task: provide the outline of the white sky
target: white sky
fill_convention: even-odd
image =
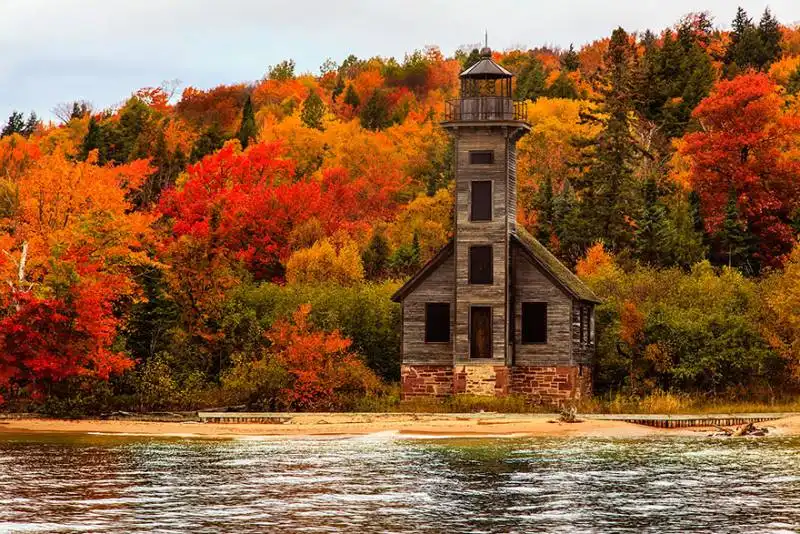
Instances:
[[[618,25],[629,31],[663,29],[690,11],[711,11],[717,25],[728,28],[739,3],[757,20],[768,4],[782,23],[800,22],[800,0],[739,0],[706,0],[702,2],[687,0],[564,0],[543,2],[534,0],[322,0],[0,0],[0,125],[15,108],[26,113],[33,110],[46,119],[53,118],[50,111],[57,103],[85,98],[100,108],[121,102],[136,89],[174,79],[201,88],[262,78],[268,66],[293,57],[300,72],[317,70],[328,56],[340,62],[351,53],[361,57],[402,55],[426,45],[438,45],[448,55],[461,45],[481,41],[485,28],[489,33],[489,45],[499,50],[518,45],[580,45],[608,35]]]

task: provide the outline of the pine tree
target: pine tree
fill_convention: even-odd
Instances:
[[[762,55],[760,67],[764,69],[768,68],[773,62],[779,60],[782,54],[781,45],[782,34],[779,21],[773,16],[768,6],[763,14],[758,27],[758,32],[761,42],[763,55]]]
[[[295,64],[294,60],[290,59],[282,61],[273,67],[270,68],[268,74],[269,79],[273,80],[284,81],[294,79],[295,75]]]
[[[335,103],[340,95],[344,92],[345,88],[344,78],[340,74],[337,78],[336,83],[332,91],[332,101]]]
[[[733,22],[730,40],[725,56],[726,72],[731,78],[750,68],[761,69],[765,55],[764,45],[759,31],[754,25],[752,20],[743,8],[739,7]]]
[[[6,124],[0,133],[0,137],[5,137],[14,134],[22,134],[25,128],[24,114],[13,110]]]
[[[561,64],[564,68],[566,70],[570,72],[576,71],[580,68],[580,64],[579,55],[575,52],[573,44],[571,43],[567,52],[564,53],[561,58]]]
[[[660,201],[658,186],[655,179],[651,176],[645,181],[643,194],[644,208],[641,215],[637,221],[635,246],[637,258],[649,265],[667,265],[671,263],[670,252],[671,245],[675,240],[674,231],[668,218],[666,206]]]
[[[80,159],[85,160],[92,150],[98,150],[98,163],[105,164],[106,160],[106,157],[103,140],[104,138],[102,126],[96,118],[92,116],[89,121],[87,134],[84,137],[81,148]]]
[[[378,280],[385,276],[389,261],[389,245],[388,241],[381,231],[376,230],[362,255],[362,261],[364,266],[366,277],[370,280]]]
[[[31,112],[27,121],[26,122],[21,134],[26,137],[30,137],[39,127],[41,123],[37,116],[35,112]]]
[[[248,95],[243,108],[241,123],[236,135],[237,138],[240,142],[243,149],[247,147],[251,140],[256,140],[258,135],[251,97]]]
[[[226,138],[219,125],[215,122],[200,136],[194,144],[190,156],[190,161],[193,163],[198,161],[207,155],[217,151],[224,145]]]
[[[303,104],[301,114],[301,119],[304,125],[309,128],[314,128],[319,130],[323,130],[323,120],[326,110],[325,104],[315,90],[312,90]]]
[[[529,60],[518,74],[515,98],[522,100],[526,99],[535,100],[546,93],[546,81],[547,77],[542,62],[533,56]]]
[[[586,170],[576,183],[576,190],[580,199],[582,216],[587,224],[584,228],[588,233],[580,238],[587,245],[602,239],[613,252],[623,250],[631,244],[633,234],[630,222],[638,212],[640,204],[640,194],[633,175],[633,167],[639,156],[639,150],[631,134],[630,116],[634,108],[633,93],[633,78],[634,52],[629,36],[621,27],[613,32],[605,60],[607,65],[604,75],[603,103],[598,107],[598,116],[603,118],[593,118],[603,127],[596,139],[581,142]]]
[[[465,70],[477,63],[481,60],[480,52],[477,48],[473,48],[469,55],[466,58],[462,66],[462,70]]]
[[[344,99],[344,103],[350,107],[355,110],[360,106],[361,102],[359,97],[352,84],[348,85],[346,90]]]
[[[579,98],[578,91],[573,81],[566,72],[562,71],[547,90],[547,95],[552,98],[577,99]]]
[[[364,106],[360,114],[360,123],[363,128],[376,131],[381,130],[392,124],[388,98],[383,90],[376,89]]]
[[[535,198],[533,207],[536,213],[536,225],[534,231],[535,237],[542,243],[548,243],[554,232],[554,198],[552,182],[550,175],[546,173]]]
[[[753,260],[753,238],[740,214],[736,192],[731,189],[726,207],[726,216],[722,226],[714,236],[715,246],[715,253],[711,256],[715,263],[738,268],[749,274],[758,274],[758,263]]]

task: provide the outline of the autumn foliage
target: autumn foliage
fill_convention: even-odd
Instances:
[[[136,89],[119,106],[101,111],[82,101],[57,106],[58,125],[15,113],[0,130],[0,394],[8,406],[77,413],[115,409],[195,409],[203,406],[246,405],[255,409],[349,409],[392,393],[385,385],[400,378],[400,309],[388,297],[453,237],[456,145],[440,124],[446,101],[458,96],[460,72],[481,58],[471,45],[448,55],[432,46],[395,58],[326,60],[318,74],[298,71],[290,59],[253,74],[254,81],[210,88],[165,86]],[[659,32],[628,33],[623,28],[584,46],[494,51],[492,58],[514,73],[512,94],[526,106],[531,129],[517,144],[517,221],[590,284],[604,301],[597,308],[597,389],[644,394],[657,389],[735,396],[777,388],[790,393],[800,388],[800,328],[797,317],[798,235],[800,224],[800,29],[780,24],[768,9],[756,24],[741,10],[729,30],[718,28],[708,13],[692,13]]]

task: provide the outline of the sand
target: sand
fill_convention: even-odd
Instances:
[[[0,437],[5,433],[89,433],[210,438],[227,438],[269,436],[299,437],[304,436],[344,436],[391,432],[401,437],[513,437],[517,436],[582,437],[590,436],[609,437],[640,437],[660,435],[696,434],[691,430],[664,430],[618,421],[587,420],[575,423],[554,422],[553,416],[527,415],[510,416],[442,415],[397,415],[383,414],[355,416],[318,414],[302,414],[283,424],[228,424],[185,422],[154,422],[117,420],[0,419]]]
[[[553,415],[453,414],[292,414],[290,421],[282,424],[170,422],[119,420],[0,419],[0,440],[3,433],[80,433],[227,439],[249,437],[280,437],[353,436],[380,433],[390,433],[403,437],[592,437],[627,438],[665,436],[707,436],[708,428],[659,429],[620,421],[588,419],[575,423],[556,422]],[[769,435],[787,436],[800,435],[800,415],[760,424],[770,428]]]

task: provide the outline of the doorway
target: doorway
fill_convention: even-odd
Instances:
[[[492,358],[492,308],[487,306],[473,306],[470,310],[470,358],[475,359],[488,359]]]

